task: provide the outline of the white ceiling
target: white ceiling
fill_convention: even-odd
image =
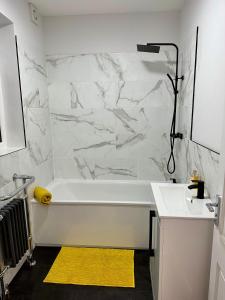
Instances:
[[[146,12],[161,11],[170,11],[179,10],[182,8],[184,0],[31,0],[32,3],[36,5],[40,12],[44,16],[56,16],[71,15],[94,14],[124,13]]]

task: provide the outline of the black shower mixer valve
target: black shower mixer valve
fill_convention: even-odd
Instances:
[[[183,139],[183,134],[178,132],[179,133],[172,133],[171,132],[170,137],[177,139],[175,138]]]

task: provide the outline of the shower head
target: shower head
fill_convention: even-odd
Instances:
[[[159,53],[160,49],[160,46],[156,45],[146,44],[148,45],[143,45],[137,44],[137,51],[142,52],[157,53]]]

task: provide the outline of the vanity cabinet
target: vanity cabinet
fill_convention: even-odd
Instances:
[[[154,217],[150,218],[152,224],[151,228],[150,249],[150,269],[154,300],[208,300],[208,289],[210,269],[213,223],[212,219],[181,218],[165,217],[159,217],[156,210]]]

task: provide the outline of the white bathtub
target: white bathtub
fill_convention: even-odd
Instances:
[[[53,199],[50,206],[42,206],[33,199],[31,203],[31,209],[32,215],[34,240],[36,245],[68,245],[92,247],[109,247],[124,248],[147,249],[149,244],[149,211],[154,205],[154,199],[149,181],[110,181],[106,180],[90,181],[68,180],[57,179],[46,187],[53,193]]]

